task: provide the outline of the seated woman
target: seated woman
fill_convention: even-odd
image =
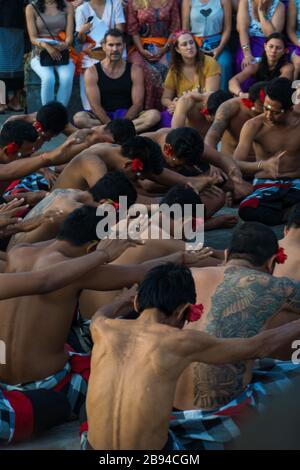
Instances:
[[[75,68],[73,61],[69,58],[68,62],[58,63],[62,58],[62,54],[72,44],[74,27],[73,20],[73,8],[70,3],[67,3],[63,0],[54,0],[50,3],[45,0],[37,0],[37,2],[30,4],[26,7],[26,15],[27,27],[31,43],[34,47],[31,62],[31,67],[41,80],[41,98],[42,106],[54,100],[55,88],[55,71],[57,72],[59,80],[59,85],[57,93],[57,100],[67,107],[72,91],[73,79]],[[53,61],[57,61],[57,65],[41,65],[40,53],[45,50]],[[51,39],[52,35],[57,40]]]
[[[266,37],[275,32],[282,32],[285,21],[285,8],[280,0],[240,0],[239,5],[237,19],[237,29],[239,33],[240,45],[236,55],[236,71],[239,72],[248,65],[253,64],[261,59],[263,52],[263,47]]]
[[[289,44],[289,50],[291,54],[291,60],[294,66],[294,80],[297,80],[300,70],[300,0],[290,0],[288,5],[287,28],[287,33],[288,37],[292,44]]]
[[[229,88],[232,93],[243,98],[247,97],[244,92],[247,91],[252,83],[262,81],[269,81],[276,77],[283,76],[291,80],[293,78],[294,66],[288,61],[287,52],[288,52],[287,45],[285,38],[281,33],[273,33],[267,37],[264,46],[264,53],[260,62],[246,66],[243,70],[232,78],[229,82]]]
[[[202,50],[215,58],[221,67],[221,89],[228,90],[228,82],[232,75],[232,60],[230,52],[227,46],[231,33],[232,11],[231,2],[226,0],[182,0],[182,27],[187,30],[191,30]]]
[[[145,105],[144,109],[161,109],[161,99],[163,88],[163,82],[168,71],[169,57],[169,49],[174,33],[180,29],[180,20],[178,4],[178,0],[129,0],[127,7],[127,32],[133,38],[134,47],[130,49],[128,57],[129,61],[135,64],[141,65],[144,70],[145,82]]]
[[[172,116],[175,110],[177,101],[184,93],[192,91],[196,89],[200,93],[210,93],[216,91],[220,88],[220,68],[215,59],[203,53],[199,48],[192,34],[186,31],[179,31],[175,37],[175,42],[171,51],[171,65],[164,84],[164,90],[162,98],[162,104],[168,109],[162,113],[164,127],[170,127]],[[196,115],[192,115],[192,111],[188,117],[191,124],[194,119],[197,128],[199,119],[204,119],[197,109]]]

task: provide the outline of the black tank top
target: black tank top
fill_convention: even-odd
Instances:
[[[121,108],[127,109],[131,107],[132,103],[131,94],[132,87],[131,72],[131,64],[126,62],[126,67],[124,72],[119,78],[113,79],[109,77],[105,74],[103,70],[100,62],[95,65],[98,75],[98,86],[100,91],[101,101],[101,105],[107,112],[114,111]]]

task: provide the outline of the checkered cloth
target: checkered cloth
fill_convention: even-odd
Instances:
[[[300,365],[296,365],[290,362],[277,361],[270,359],[264,359],[258,362],[258,367],[254,368],[252,381],[247,387],[245,391],[225,406],[213,412],[208,412],[197,410],[193,410],[173,412],[170,421],[170,427],[175,437],[175,443],[180,449],[193,450],[223,450],[226,444],[240,435],[243,424],[248,420],[250,416],[256,415],[266,408],[271,398],[290,387],[294,378],[300,377]]]
[[[276,202],[281,200],[283,201],[289,197],[291,191],[295,193],[290,205],[300,201],[300,179],[298,178],[295,179],[289,178],[274,180],[276,179],[259,179],[255,178],[253,182],[254,192],[245,198],[240,204],[240,209],[246,207],[257,208],[261,200],[268,202]]]
[[[7,196],[16,194],[20,192],[28,192],[44,190],[49,190],[49,183],[41,173],[35,172],[21,179],[16,180],[11,183],[6,189],[4,195]]]
[[[85,401],[90,370],[90,355],[78,354],[71,352],[69,360],[63,369],[55,374],[42,380],[13,386],[0,383],[0,443],[4,444],[19,441],[30,438],[31,436],[51,427],[67,421],[71,416],[73,411],[78,416]]]

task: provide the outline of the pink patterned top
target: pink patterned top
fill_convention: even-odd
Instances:
[[[168,38],[170,34],[180,29],[180,18],[178,4],[178,0],[167,0],[166,4],[159,8],[155,8],[135,9],[133,2],[133,0],[129,0],[127,7],[127,31],[130,35],[134,35],[138,34],[142,37],[161,37]]]

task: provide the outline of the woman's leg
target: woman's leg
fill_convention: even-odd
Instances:
[[[57,94],[57,101],[61,102],[63,105],[67,106],[71,96],[74,76],[75,66],[72,60],[70,60],[69,63],[70,64],[57,66],[55,67],[59,77],[59,86]]]
[[[221,89],[224,91],[228,91],[228,82],[232,77],[232,58],[231,54],[227,48],[225,48],[218,57],[217,61],[221,68]]]
[[[40,62],[39,57],[34,57],[31,61],[31,67],[34,72],[40,77],[41,81],[41,101],[43,106],[50,101],[54,101],[54,94],[55,80],[54,67],[48,66],[47,67],[41,66]]]

